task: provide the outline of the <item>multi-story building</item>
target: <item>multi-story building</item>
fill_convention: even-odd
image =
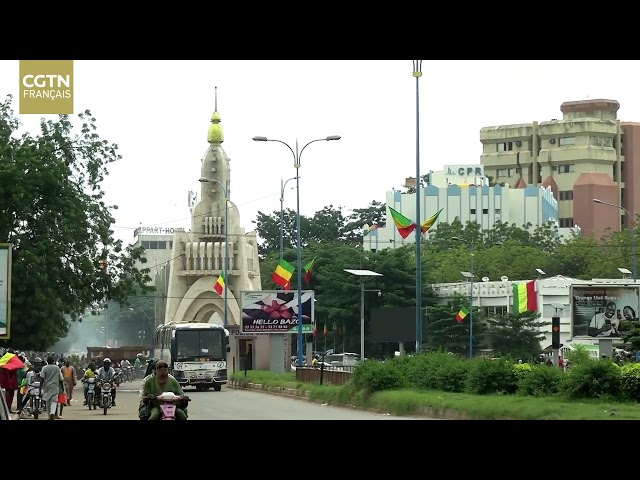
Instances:
[[[386,205],[396,210],[419,225],[423,221],[443,209],[432,230],[437,230],[438,222],[452,223],[457,220],[464,224],[468,221],[476,221],[484,231],[493,228],[496,222],[503,222],[533,229],[538,226],[553,222],[558,218],[558,203],[549,187],[538,187],[512,188],[508,185],[503,186],[497,185],[491,187],[482,184],[486,181],[480,165],[474,166],[446,166],[442,172],[429,172],[429,185],[420,190],[421,198],[421,220],[415,221],[415,193],[410,194],[392,191],[386,193]],[[387,226],[374,230],[363,238],[363,245],[366,250],[377,250],[385,248],[396,248],[403,245],[415,243],[415,233],[403,240],[387,211]],[[559,235],[570,236],[570,228],[559,229]],[[408,178],[406,182],[409,187],[416,179]],[[466,173],[468,169],[475,169],[468,176]],[[462,169],[464,174],[456,175]],[[472,181],[478,184],[465,183]],[[425,239],[430,234],[426,232]]]
[[[180,228],[141,226],[134,231],[135,242],[131,246],[136,247],[142,246],[145,250],[144,255],[146,263],[137,262],[136,268],[149,268],[151,280],[148,285],[155,286],[156,282],[156,275],[162,267],[168,265],[171,255],[173,247],[174,232],[182,232],[185,230]]]
[[[487,127],[481,128],[480,139],[483,145],[481,160],[485,173],[499,183],[504,182],[514,188],[535,187],[550,187],[559,204],[559,227],[564,228],[579,226],[583,235],[600,235],[608,229],[616,230],[631,224],[636,214],[640,212],[640,195],[634,195],[634,182],[640,182],[640,124],[622,122],[616,117],[620,104],[614,100],[601,99],[564,102],[560,107],[564,118],[549,121]],[[610,210],[615,207],[593,204],[593,198],[626,208],[630,216],[621,209],[619,215]]]

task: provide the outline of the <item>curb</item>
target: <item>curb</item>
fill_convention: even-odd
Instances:
[[[248,382],[242,382],[229,380],[227,386],[234,389],[251,390],[303,400],[309,402],[320,403],[310,399],[310,392],[292,388],[273,386]],[[426,417],[443,420],[475,420],[472,416],[465,412],[447,409],[443,411],[435,410],[430,407],[425,407],[418,413],[414,415],[397,415],[407,417]],[[351,407],[363,411],[368,411],[374,413],[388,413],[375,409],[370,409],[358,407],[350,404],[339,404],[332,406],[347,407]]]

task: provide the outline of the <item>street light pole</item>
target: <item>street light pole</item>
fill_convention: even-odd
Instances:
[[[313,143],[320,141],[326,141],[339,140],[341,137],[337,135],[333,135],[325,138],[313,140],[304,145],[299,151],[298,146],[298,142],[296,138],[295,152],[286,142],[261,136],[256,136],[251,139],[257,142],[264,142],[271,141],[283,144],[292,152],[294,159],[294,166],[296,170],[296,223],[297,263],[297,319],[298,323],[297,356],[297,366],[302,368],[304,355],[303,348],[303,330],[302,307],[302,270],[301,247],[300,216],[300,203],[299,172],[301,155],[306,147]]]
[[[465,243],[469,246],[470,252],[470,272],[461,272],[465,277],[469,278],[470,283],[470,292],[469,296],[470,306],[469,319],[470,317],[469,330],[469,358],[473,358],[473,290],[474,268],[474,244],[473,240],[467,241],[458,237],[451,237],[451,240],[458,241]]]
[[[229,243],[228,238],[229,234],[228,215],[228,206],[229,200],[226,187],[218,179],[211,179],[201,178],[200,183],[217,183],[221,188],[225,198],[225,217],[224,224],[225,250],[224,273],[224,316],[223,323],[226,328],[228,325],[228,295],[229,281],[228,277],[229,259]]]
[[[283,259],[283,253],[284,249],[283,244],[283,231],[284,213],[284,209],[283,205],[284,201],[284,193],[287,183],[291,180],[297,179],[297,177],[293,177],[286,180],[283,184],[283,180],[281,178],[281,182],[280,211],[280,236],[279,240],[280,256],[280,261],[284,260]]]
[[[421,68],[422,60],[413,60],[413,76],[416,80],[416,185],[415,189],[416,201],[416,227],[415,234],[416,274],[416,346],[415,344],[416,353],[420,353],[423,338],[422,337],[422,275],[421,252],[421,221],[420,206],[421,202],[420,189],[420,159],[419,104],[419,79],[422,75]]]
[[[636,243],[636,234],[635,221],[632,221],[631,227],[632,229],[632,246],[633,268],[633,280],[635,284],[637,277],[637,266]],[[593,203],[595,203],[615,207],[622,210],[626,213],[627,217],[631,219],[631,215],[629,211],[623,206],[607,202],[597,199],[592,199]]]

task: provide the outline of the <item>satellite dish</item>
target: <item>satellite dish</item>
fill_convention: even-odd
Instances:
[[[508,277],[506,276],[502,276],[501,279],[502,282],[504,282],[508,281]]]
[[[482,281],[484,282],[488,282],[490,280],[489,277],[488,277],[484,276],[486,277],[482,277]]]

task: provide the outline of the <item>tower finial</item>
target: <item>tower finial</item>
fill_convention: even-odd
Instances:
[[[214,105],[214,111],[217,111],[217,86],[215,86],[215,92],[214,96],[215,100]]]
[[[219,144],[223,142],[224,138],[222,126],[220,125],[221,119],[220,115],[217,110],[217,87],[216,85],[214,96],[214,111],[211,117],[211,124],[209,128],[208,135],[208,143]]]

